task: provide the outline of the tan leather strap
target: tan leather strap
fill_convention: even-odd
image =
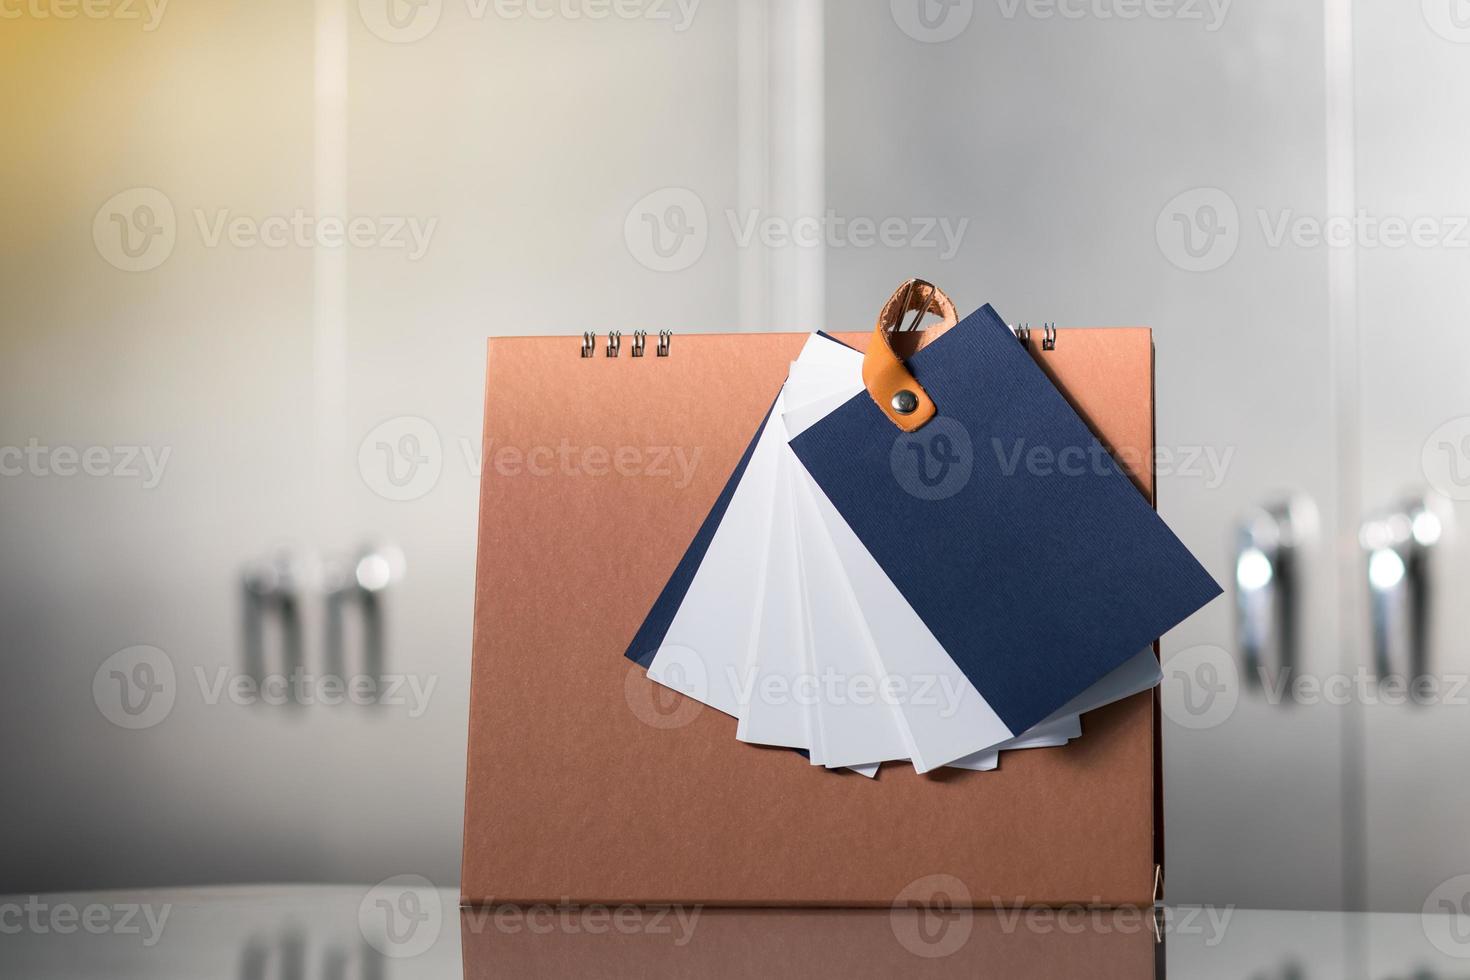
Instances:
[[[907,367],[904,359],[957,323],[958,318],[954,304],[944,292],[934,285],[919,279],[910,279],[896,290],[882,308],[865,356],[862,374],[868,392],[878,406],[893,423],[905,432],[915,431],[931,419],[937,410],[932,400]],[[941,323],[921,331],[903,329],[904,320],[916,310],[919,314],[912,326],[917,326],[928,313],[941,317]]]

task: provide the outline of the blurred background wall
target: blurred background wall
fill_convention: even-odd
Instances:
[[[935,279],[968,308],[989,301],[1014,322],[1155,327],[1161,511],[1220,581],[1262,584],[1238,530],[1273,510],[1292,516],[1291,572],[1298,640],[1289,675],[1322,685],[1410,665],[1451,689],[1464,675],[1466,547],[1453,531],[1470,495],[1470,409],[1464,104],[1470,97],[1470,11],[1458,0],[1284,4],[1255,0],[682,0],[342,0],[241,2],[0,0],[4,151],[0,156],[0,617],[3,633],[0,892],[234,881],[374,881],[407,869],[452,887],[458,874],[484,339],[489,334],[863,328],[894,284],[913,274]],[[1281,696],[1253,682],[1230,595],[1164,640],[1169,899],[1273,907],[1418,909],[1440,881],[1470,869],[1465,692],[1419,705],[1386,703],[1377,681],[1343,699]],[[1432,593],[1425,642],[1374,640]],[[251,681],[296,666],[309,676],[304,690],[255,692]],[[329,680],[367,676],[381,686],[349,696]],[[1399,513],[1421,534],[1384,545]]]

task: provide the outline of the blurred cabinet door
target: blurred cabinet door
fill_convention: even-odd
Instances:
[[[346,99],[319,119],[325,134],[317,188],[380,235],[317,264],[318,292],[333,302],[317,314],[334,324],[326,397],[323,537],[344,550],[370,535],[402,548],[407,573],[385,596],[388,669],[437,685],[429,710],[417,718],[390,712],[358,734],[359,778],[332,785],[342,812],[374,812],[376,826],[357,843],[356,865],[389,874],[388,858],[445,886],[458,881],[468,707],[486,342],[490,335],[562,335],[568,358],[577,358],[581,332],[640,329],[729,330],[737,301],[735,249],[724,229],[723,209],[734,206],[739,162],[736,88],[739,36],[735,5],[706,4],[688,21],[677,4],[633,6],[659,16],[583,16],[575,3],[547,16],[513,5],[421,4],[401,23],[358,16],[374,4],[346,3],[345,50],[333,65]],[[620,588],[611,568],[607,588]]]
[[[8,675],[0,731],[8,747],[0,780],[28,802],[1,817],[0,893],[201,882],[370,881],[410,871],[452,888],[459,871],[485,338],[492,334],[565,333],[571,357],[577,332],[661,325],[727,329],[738,304],[731,237],[707,234],[737,198],[737,34],[734,5],[637,5],[606,16],[564,5],[550,19],[515,5],[271,0],[168,6],[161,23],[82,16],[39,18],[15,5],[0,31],[0,75],[19,96],[5,102],[7,223],[0,237],[0,464],[13,466],[11,449],[104,447],[120,473],[82,474],[82,458],[61,457],[68,474],[23,472],[0,479],[0,606]],[[241,570],[283,545],[312,565],[380,541],[402,548],[405,569],[382,593],[381,704],[278,705],[230,693],[243,680]],[[303,666],[317,682],[329,671],[321,579],[307,574],[301,589]],[[372,678],[355,619],[347,622],[343,681]],[[170,697],[132,690],[128,712],[93,699],[96,677],[106,694],[135,677]]]
[[[1361,380],[1361,443],[1358,460],[1364,516],[1402,509],[1402,501],[1430,493],[1432,519],[1407,529],[1424,547],[1424,568],[1404,568],[1390,549],[1360,553],[1352,586],[1358,593],[1361,663],[1372,670],[1375,603],[1392,602],[1388,640],[1398,648],[1413,642],[1401,591],[1424,585],[1428,590],[1422,666],[1431,683],[1405,703],[1403,685],[1370,686],[1361,706],[1366,900],[1371,908],[1407,911],[1465,901],[1469,888],[1470,840],[1464,821],[1470,806],[1470,775],[1465,748],[1470,741],[1470,645],[1470,604],[1470,421],[1470,184],[1464,178],[1470,135],[1463,123],[1470,111],[1470,21],[1453,1],[1387,5],[1355,2],[1357,135],[1357,262]],[[1395,653],[1390,668],[1398,673],[1413,670],[1410,658]]]
[[[1273,246],[1259,216],[1320,208],[1325,195],[1323,15],[1320,5],[1238,4],[1217,24],[1167,18],[1031,17],[1026,6],[914,3],[827,4],[826,207],[843,224],[826,248],[828,323],[849,328],[872,320],[872,297],[910,274],[933,278],[968,308],[990,300],[1011,322],[1151,326],[1156,330],[1160,507],[1163,515],[1228,591],[1235,577],[1232,528],[1251,509],[1296,492],[1314,501],[1320,528],[1339,521],[1325,255]],[[1343,845],[1341,713],[1325,706],[1279,704],[1242,681],[1229,592],[1164,639],[1168,899],[1274,908],[1333,908],[1341,901]],[[1299,668],[1316,674],[1339,670],[1338,573],[1330,544],[1320,536],[1303,546]],[[858,222],[894,229],[885,242],[858,239]]]
[[[5,753],[2,782],[25,804],[0,816],[0,891],[123,886],[312,874],[319,848],[302,773],[331,769],[319,741],[275,711],[237,705],[217,681],[240,676],[240,571],[278,544],[310,542],[314,491],[312,281],[309,255],[288,243],[269,248],[260,237],[268,222],[311,207],[312,113],[312,19],[310,6],[269,0],[245,5],[165,6],[144,16],[34,16],[48,5],[8,8],[0,41],[0,77],[12,93],[4,108],[7,151],[0,158],[8,219],[0,236],[0,447],[36,447],[32,460],[0,477],[0,618],[6,625],[0,742],[29,749]]]

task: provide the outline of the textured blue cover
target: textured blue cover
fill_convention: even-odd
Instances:
[[[791,441],[796,454],[893,583],[1010,730],[1019,733],[1031,727],[1215,597],[1222,590],[1161,519],[988,304],[909,358],[908,366],[935,402],[939,415],[911,436],[901,432],[863,392]],[[935,488],[916,481],[907,461],[916,453],[927,460],[930,476],[947,475]]]

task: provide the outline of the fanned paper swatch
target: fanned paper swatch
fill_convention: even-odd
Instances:
[[[1148,504],[988,305],[911,357],[910,366],[940,412],[916,433],[901,433],[873,403],[862,383],[863,354],[819,333],[808,340],[760,429],[627,652],[654,681],[733,716],[739,740],[801,750],[811,765],[875,775],[882,763],[908,760],[921,772],[947,766],[977,770],[996,769],[1003,751],[1062,746],[1083,734],[1082,714],[1155,686],[1161,677],[1151,642],[1221,591]],[[1097,466],[1031,471],[1024,461],[1033,446],[1052,454],[1079,453]]]

